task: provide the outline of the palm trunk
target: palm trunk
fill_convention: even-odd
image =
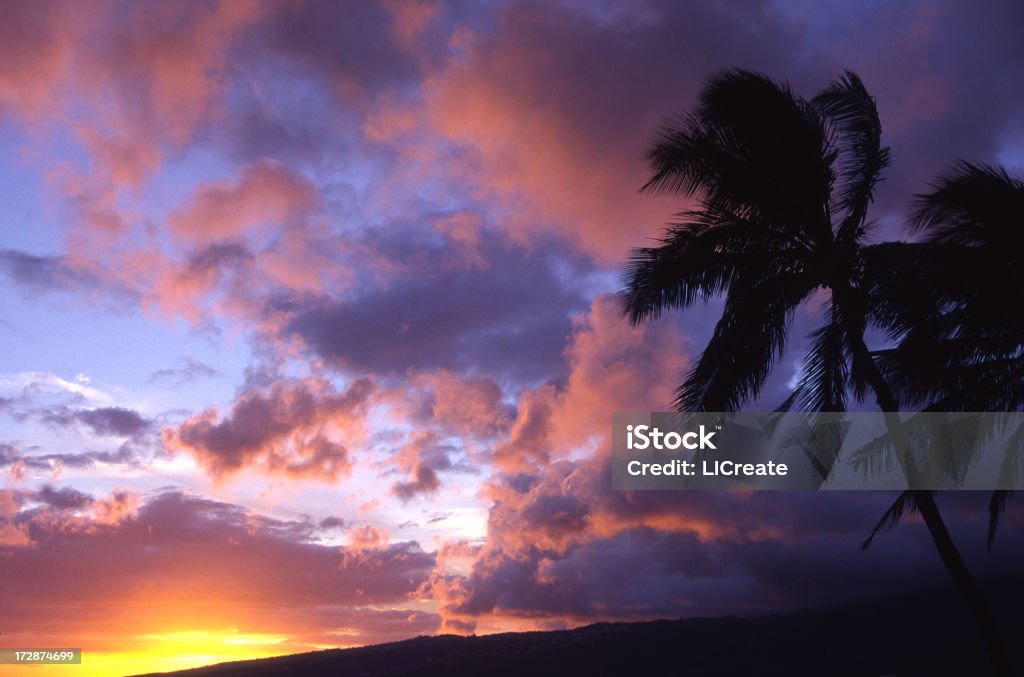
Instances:
[[[940,556],[956,587],[967,605],[969,612],[981,631],[996,675],[1011,677],[1013,673],[1003,641],[994,618],[964,560],[958,550],[936,504],[933,491],[923,490],[910,490],[913,500],[927,527]],[[876,397],[876,401],[884,413],[887,426],[896,441],[898,455],[904,463],[904,470],[909,481],[919,477],[919,471],[912,457],[907,453],[899,454],[899,449],[908,450],[909,444],[904,427],[897,413],[898,404],[894,395],[873,360],[860,332],[852,333],[847,330],[853,353],[853,360],[858,361]]]
[[[953,579],[956,586],[967,605],[971,615],[980,628],[996,675],[1009,677],[1013,674],[1004,643],[995,620],[964,560],[957,549],[942,518],[934,498],[934,491],[913,491],[912,494],[916,505],[935,543],[943,562]]]

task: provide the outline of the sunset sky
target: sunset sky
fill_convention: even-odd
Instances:
[[[390,1],[3,2],[0,8],[0,646],[82,647],[84,666],[49,670],[0,667],[0,674],[121,674],[451,632],[563,628],[600,620],[761,613],[850,599],[947,578],[923,526],[912,518],[861,554],[856,548],[892,499],[890,494],[613,492],[609,464],[612,411],[667,410],[675,386],[710,334],[717,304],[631,330],[614,296],[629,248],[648,244],[684,202],[638,192],[649,172],[643,157],[662,120],[689,107],[706,78],[727,66],[761,70],[811,97],[845,67],[857,71],[876,98],[893,160],[874,207],[882,236],[899,237],[910,199],[957,158],[1000,163],[1024,175],[1024,5],[1015,1],[914,2],[781,0],[476,2]],[[969,563],[983,579],[1024,566],[1023,503],[1012,503],[992,553],[985,550],[985,496],[945,495],[941,503]],[[779,404],[798,367],[799,340],[761,396],[766,409]],[[806,335],[819,313],[813,305],[794,319],[794,336]]]

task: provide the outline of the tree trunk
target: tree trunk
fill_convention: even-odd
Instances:
[[[910,490],[912,498],[926,525],[942,560],[954,583],[967,605],[969,612],[981,630],[996,676],[1011,677],[1013,673],[1003,641],[994,618],[964,560],[958,550],[936,504],[933,491],[921,490]],[[898,414],[898,404],[894,395],[874,362],[860,332],[850,332],[849,322],[847,332],[853,353],[853,359],[859,363],[876,397],[876,401],[884,413],[887,426],[896,443],[897,453],[909,483],[919,477],[919,469],[909,453],[909,442],[902,422]]]
[[[957,549],[943,520],[934,498],[934,491],[911,491],[914,501],[935,543],[941,558],[968,607],[969,611],[982,632],[995,674],[1008,677],[1014,674],[997,624],[974,579]]]

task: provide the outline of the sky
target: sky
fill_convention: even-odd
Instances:
[[[861,554],[856,548],[894,497],[885,493],[795,492],[719,493],[611,491],[610,413],[669,409],[675,388],[711,333],[716,303],[631,329],[615,296],[630,248],[649,244],[686,201],[639,192],[649,172],[643,156],[665,118],[688,109],[708,76],[731,67],[761,70],[809,98],[846,68],[856,71],[876,98],[893,161],[872,210],[881,235],[900,238],[911,198],[958,158],[997,163],[1024,174],[1024,6],[1016,2],[812,2],[804,0],[592,1],[158,2],[0,2],[0,568],[0,646],[81,646],[86,664],[37,674],[123,674],[434,634],[561,628],[597,621],[776,612],[946,580],[923,525],[912,517]],[[981,578],[995,578],[1024,564],[1021,505],[1012,503],[993,551],[985,551],[984,496],[946,495],[941,504],[968,562]],[[800,363],[797,348],[779,363],[756,408],[779,404]],[[820,310],[811,303],[794,318],[793,336],[806,335]]]

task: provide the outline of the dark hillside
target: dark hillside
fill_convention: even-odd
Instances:
[[[602,623],[568,631],[515,633],[473,637],[445,635],[346,650],[331,650],[261,660],[231,663],[168,674],[192,677],[221,677],[253,675],[449,677],[453,675],[525,676],[570,675],[985,675],[989,670],[977,632],[953,593],[945,591],[930,593],[920,591],[890,596],[881,600],[754,618],[705,618],[637,623]],[[1018,582],[990,591],[998,601],[1002,627],[1018,665],[1021,657],[1022,616],[1016,612],[1023,597]]]

